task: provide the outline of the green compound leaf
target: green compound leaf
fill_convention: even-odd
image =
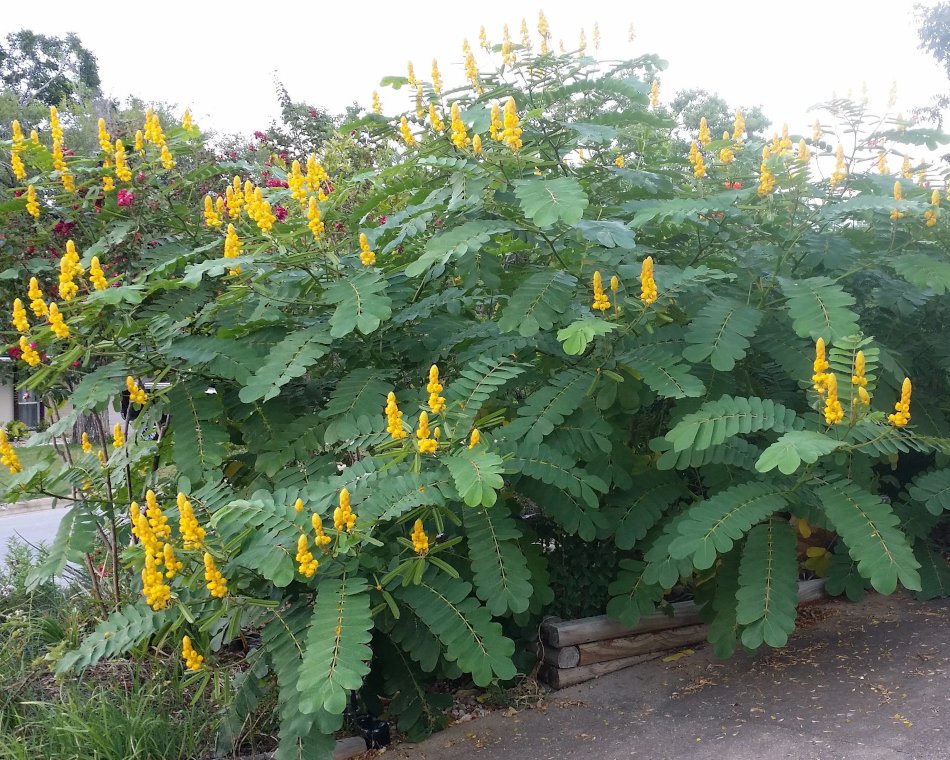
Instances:
[[[424,274],[434,267],[443,267],[452,260],[460,258],[471,252],[478,252],[489,242],[492,236],[513,229],[513,224],[501,221],[469,221],[445,231],[429,240],[422,255],[406,267],[405,273],[407,277],[414,278]]]
[[[857,562],[849,555],[847,547],[843,543],[839,542],[831,559],[826,577],[825,590],[831,596],[839,596],[844,593],[851,602],[861,601],[865,596],[869,583],[858,571]]]
[[[474,425],[479,411],[486,402],[505,385],[525,371],[525,365],[518,364],[506,357],[477,359],[467,363],[448,386],[445,395],[447,403],[446,414],[458,414],[455,425],[458,437],[465,437]]]
[[[689,367],[683,363],[681,357],[659,345],[648,345],[630,351],[618,358],[618,363],[636,376],[641,377],[646,384],[662,398],[676,398],[699,397],[705,394],[706,389],[702,381],[689,373]]]
[[[939,260],[923,254],[904,253],[899,256],[890,257],[888,264],[904,279],[909,283],[923,290],[932,291],[938,295],[944,295],[950,288],[950,262]]]
[[[482,506],[491,507],[497,501],[497,491],[504,486],[502,475],[505,469],[503,460],[496,454],[481,447],[473,449],[463,448],[451,456],[444,459],[444,463],[449,469],[460,497],[470,507]]]
[[[338,305],[330,319],[330,335],[334,338],[339,338],[347,335],[355,329],[365,335],[374,332],[382,322],[391,316],[391,299],[385,293],[387,282],[378,271],[362,270],[351,276],[344,277],[333,284],[325,291],[323,301],[329,305]]]
[[[168,610],[154,612],[142,599],[141,600],[112,613],[103,621],[98,624],[93,632],[85,637],[77,649],[67,652],[56,664],[55,671],[58,676],[71,672],[78,673],[104,659],[121,655],[148,639],[172,619],[172,612]]]
[[[575,322],[557,332],[557,340],[562,343],[565,352],[569,355],[581,355],[596,336],[601,336],[617,329],[618,325],[598,318],[586,318]]]
[[[541,228],[548,227],[559,221],[569,226],[574,226],[580,221],[589,202],[586,194],[578,181],[570,177],[559,177],[551,180],[537,179],[515,181],[515,195],[519,199],[523,213]]]
[[[829,454],[845,444],[821,433],[803,430],[787,432],[765,450],[756,462],[755,467],[759,472],[768,472],[777,467],[781,473],[788,475],[794,473],[803,463],[814,463],[822,456]]]
[[[368,645],[372,637],[373,621],[370,611],[370,599],[365,579],[344,577],[340,579],[325,579],[321,581],[313,610],[307,645],[300,668],[297,689],[300,694],[300,711],[307,714],[323,710],[334,715],[342,714],[346,707],[349,691],[359,689],[369,671],[368,663],[373,655]]]
[[[858,317],[849,307],[855,305],[855,299],[839,285],[828,277],[815,277],[798,281],[781,278],[781,287],[787,299],[788,312],[793,321],[793,328],[800,337],[816,340],[821,337],[828,342],[859,332]]]
[[[617,578],[607,587],[610,598],[607,608],[607,614],[628,627],[636,626],[642,617],[655,611],[657,605],[663,597],[664,591],[661,586],[645,582],[643,576],[645,562],[629,559],[621,559],[619,565],[620,571]]]
[[[169,406],[175,413],[170,416],[174,461],[179,473],[195,483],[201,482],[210,473],[218,469],[227,454],[230,437],[227,430],[218,423],[224,417],[223,406],[220,395],[207,393],[208,384],[197,381],[189,381],[175,386],[169,393]]]
[[[542,330],[550,330],[567,313],[574,296],[574,291],[577,281],[573,276],[556,269],[548,269],[533,274],[516,289],[498,320],[498,329],[503,333],[516,331],[524,337],[530,337]]]
[[[906,588],[913,591],[921,591],[921,579],[917,571],[920,565],[916,559],[905,535],[898,527],[899,519],[888,504],[884,503],[878,495],[872,494],[849,480],[840,478],[828,478],[826,482],[815,485],[814,491],[830,522],[848,548],[851,555],[857,562],[857,570],[881,594],[891,594],[896,588],[898,581]]]
[[[675,559],[690,559],[696,569],[703,570],[712,567],[718,554],[724,554],[732,549],[734,542],[740,539],[752,526],[788,505],[787,497],[780,486],[766,482],[755,482],[738,485],[716,494],[689,509],[678,523],[678,534],[669,545],[670,556]]]
[[[324,441],[329,444],[349,439],[382,428],[387,393],[392,389],[392,385],[384,379],[388,373],[374,368],[357,368],[341,378],[332,392],[324,408],[320,413],[320,417],[330,421],[324,434]]]
[[[917,541],[914,545],[914,555],[920,563],[921,590],[915,594],[916,599],[925,600],[950,597],[950,566],[945,556],[940,552],[935,550],[922,541]]]
[[[689,450],[701,451],[719,444],[736,435],[766,430],[785,432],[802,427],[804,423],[793,411],[768,399],[724,396],[717,400],[704,403],[697,412],[686,415],[666,434],[665,439],[672,444],[674,452]]]
[[[328,352],[331,340],[324,327],[314,326],[293,332],[272,348],[266,359],[239,393],[240,400],[245,403],[251,403],[260,399],[266,401],[279,395],[281,388],[292,380],[305,374],[309,368]]]
[[[259,573],[280,588],[288,586],[296,576],[296,544],[301,531],[307,524],[302,516],[298,517],[292,505],[293,499],[277,502],[267,491],[258,491],[253,494],[250,500],[234,500],[216,511],[210,523],[224,539],[232,540],[251,531],[235,560],[236,564]]]
[[[749,340],[754,334],[762,318],[762,313],[756,309],[728,298],[715,297],[701,309],[686,331],[685,339],[688,344],[682,356],[690,362],[699,362],[708,358],[712,367],[718,371],[731,371],[737,362],[745,356],[750,344]]]
[[[518,408],[518,418],[513,424],[514,435],[523,436],[525,441],[538,442],[551,433],[581,406],[594,379],[592,372],[577,369],[565,369],[553,376],[548,385],[543,386],[526,398]],[[511,430],[503,431],[508,434],[512,434]]]
[[[467,535],[468,549],[476,592],[492,614],[498,617],[508,612],[519,613],[528,609],[533,590],[527,561],[517,541],[523,535],[503,504],[490,509],[481,508],[464,510],[463,517]]]
[[[589,473],[568,456],[547,446],[529,443],[524,443],[507,463],[510,470],[553,486],[567,492],[594,510],[599,507],[599,497],[596,492],[606,493],[609,486],[599,477]]]
[[[753,649],[764,643],[773,647],[783,647],[795,627],[798,587],[798,563],[796,553],[796,535],[791,526],[786,523],[771,521],[754,528],[749,534],[742,551],[738,582],[736,622],[743,627],[741,637],[744,646]]]
[[[507,680],[514,677],[517,671],[511,659],[515,649],[514,642],[503,635],[501,625],[492,621],[490,612],[470,596],[471,586],[462,580],[431,572],[426,574],[420,584],[397,590],[397,594],[444,645],[446,659],[455,662],[462,671],[470,674],[476,685],[485,687],[494,679]]]
[[[936,516],[940,515],[946,510],[950,510],[950,468],[928,471],[914,478],[907,488],[909,496],[916,501],[924,505],[928,512]]]
[[[723,556],[716,574],[716,585],[711,601],[712,609],[715,614],[710,624],[707,639],[713,646],[714,652],[719,659],[726,659],[734,654],[739,634],[739,626],[737,620],[737,594],[739,587],[739,573],[741,552],[741,546],[737,546],[734,550]]]
[[[628,492],[617,495],[615,506],[610,506],[610,511],[616,514],[615,520],[616,528],[614,537],[617,547],[622,550],[629,550],[639,541],[643,540],[649,531],[659,520],[668,507],[680,498],[684,492],[683,482],[678,478],[656,472],[648,472],[635,478],[633,488]]]

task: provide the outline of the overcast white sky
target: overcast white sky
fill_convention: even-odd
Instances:
[[[438,58],[447,81],[462,81],[461,42],[467,37],[476,51],[479,26],[485,24],[491,42],[500,42],[502,25],[507,22],[516,40],[521,17],[526,16],[534,34],[539,7],[545,10],[555,38],[574,45],[583,26],[590,40],[592,24],[598,20],[602,33],[601,56],[619,58],[655,52],[671,64],[662,77],[662,97],[670,98],[676,89],[695,86],[718,92],[733,104],[761,104],[775,124],[787,121],[800,132],[815,119],[806,110],[815,103],[867,83],[872,102],[885,103],[892,80],[898,82],[899,108],[906,111],[948,86],[947,78],[929,56],[918,50],[912,0],[805,0],[788,4],[757,2],[619,2],[615,0],[554,0],[545,3],[357,2],[210,2],[199,0],[111,5],[83,0],[8,3],[0,19],[2,35],[22,28],[59,35],[73,30],[98,57],[105,93],[122,98],[128,94],[190,106],[199,123],[224,131],[250,132],[265,127],[278,110],[271,80],[276,72],[294,97],[338,112],[355,99],[366,105],[383,75],[404,75],[406,59],[414,60],[419,77],[427,78],[433,55]],[[387,114],[409,107],[405,90],[381,92]],[[628,24],[635,23],[637,40],[628,43]]]

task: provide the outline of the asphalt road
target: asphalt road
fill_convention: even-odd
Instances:
[[[0,511],[0,564],[5,560],[8,543],[11,538],[17,538],[34,545],[42,543],[49,545],[54,540],[60,522],[67,509],[45,509],[23,513],[7,515]]]

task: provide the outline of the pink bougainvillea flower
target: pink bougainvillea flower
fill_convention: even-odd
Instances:
[[[124,207],[133,206],[135,199],[135,194],[125,189],[120,189],[117,194],[117,204]]]

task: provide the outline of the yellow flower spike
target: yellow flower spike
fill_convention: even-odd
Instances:
[[[306,181],[301,169],[300,161],[295,159],[291,165],[291,169],[287,176],[288,187],[291,192],[291,197],[300,203],[302,208],[306,206],[307,202],[307,192],[304,186]]]
[[[469,441],[468,446],[469,449],[472,449],[480,443],[482,439],[480,431],[476,428],[473,428],[471,432]]]
[[[599,23],[595,21],[593,27],[592,39],[594,44],[595,50],[599,50],[600,46],[601,38]],[[633,35],[632,23],[630,32],[632,36]]]
[[[324,232],[325,227],[316,197],[310,196],[307,211],[308,227],[315,240],[320,240]]]
[[[727,141],[731,139],[730,134],[728,130],[724,130],[722,134],[722,140]]]
[[[213,597],[218,598],[223,598],[228,594],[227,581],[217,567],[214,559],[210,553],[205,552],[203,557],[204,561],[206,586]]]
[[[424,119],[425,113],[423,105],[423,88],[421,84],[418,84],[416,90],[416,95],[415,97],[416,105],[415,109],[417,118],[420,122]]]
[[[176,165],[171,153],[167,145],[162,145],[161,149],[160,158],[161,163],[164,169],[169,170],[173,169]]]
[[[658,80],[654,79],[651,84],[649,96],[649,107],[655,110],[659,105],[659,84]]]
[[[491,52],[491,47],[487,37],[487,33],[483,24],[479,31],[479,46],[487,52]]]
[[[53,301],[49,306],[48,319],[51,331],[60,339],[66,339],[70,336],[70,332],[69,328],[66,324],[57,304]]]
[[[426,389],[429,394],[428,404],[433,414],[438,414],[444,411],[446,404],[445,398],[439,395],[443,389],[443,385],[439,381],[439,371],[437,365],[430,366],[428,383]]]
[[[13,120],[11,124],[12,139],[11,154],[11,165],[14,175],[17,180],[21,180],[25,178],[27,174],[24,164],[20,155],[24,148],[25,141],[20,124],[18,120]]]
[[[408,121],[406,116],[402,116],[400,122],[400,134],[406,146],[411,148],[416,146],[416,140],[409,126]]]
[[[541,39],[540,54],[545,55],[549,53],[548,41],[551,36],[550,27],[542,9],[539,13],[537,30]]]
[[[148,396],[142,387],[141,388],[132,376],[127,376],[126,381],[126,386],[129,393],[131,403],[145,406],[144,405],[148,402]]]
[[[222,220],[217,211],[214,203],[210,195],[205,195],[204,200],[204,218],[206,226],[210,228],[220,227],[222,224]]]
[[[468,146],[470,139],[468,136],[466,127],[460,116],[460,109],[457,103],[453,103],[450,110],[451,116],[451,138],[452,142],[459,150],[463,150]]]
[[[25,335],[30,330],[30,325],[25,308],[21,299],[17,298],[13,301],[12,318],[12,324],[19,332]]]
[[[319,514],[312,514],[311,518],[311,522],[315,535],[315,545],[322,548],[331,543],[330,537],[326,535],[323,528],[322,519]]]
[[[48,309],[43,299],[43,294],[39,287],[37,278],[32,276],[29,282],[28,296],[31,300],[31,308],[37,317],[43,317],[47,315]]]
[[[902,384],[900,399],[895,404],[895,412],[888,416],[888,421],[896,427],[903,427],[907,425],[911,418],[910,409],[912,386],[910,379],[905,377]]]
[[[619,168],[625,168],[625,159],[622,154],[618,154],[614,161],[614,165]]]
[[[350,495],[348,489],[344,487],[340,492],[339,497],[339,506],[335,509],[333,514],[334,528],[339,531],[346,530],[347,533],[352,532],[357,519],[355,514],[352,510],[350,500]]]
[[[300,513],[304,511],[305,505],[301,498],[297,498],[294,503],[295,512]]]
[[[774,192],[776,185],[776,177],[767,164],[767,156],[764,156],[760,168],[760,174],[759,183],[757,189],[757,193],[761,198]],[[762,150],[767,151],[767,147]]]
[[[521,18],[520,31],[520,42],[521,46],[524,51],[531,51],[532,45],[530,38],[530,32],[526,18]]]
[[[142,572],[143,595],[151,608],[156,611],[164,610],[169,605],[171,598],[171,589],[164,581],[164,574],[156,567],[160,562],[160,558],[150,551],[146,551],[145,558],[145,565]]]
[[[510,67],[514,65],[516,59],[515,56],[514,49],[507,23],[503,28],[503,37],[501,50],[503,66]]]
[[[618,275],[613,275],[610,280],[610,288],[614,295],[618,292],[619,288],[620,281]]]
[[[382,107],[379,95],[377,91],[373,89],[372,96],[372,101],[371,106],[373,114],[382,115]]]
[[[366,233],[360,233],[359,237],[360,255],[360,260],[363,266],[368,267],[373,266],[376,262],[376,254],[371,250]]]
[[[40,146],[40,139],[38,133],[36,129],[32,129],[30,133],[30,140],[32,144],[38,147]]]
[[[579,55],[583,56],[586,52],[587,43],[586,36],[584,29],[581,29],[579,37],[578,50]]]
[[[223,256],[230,259],[238,257],[241,253],[243,244],[236,232],[234,225],[229,222],[225,239]]]
[[[735,158],[735,154],[733,150],[729,147],[725,147],[720,150],[719,155],[719,160],[721,164],[727,165],[733,162]]]
[[[467,40],[463,40],[463,47],[465,74],[474,91],[478,94],[482,94],[483,88],[479,80],[477,63],[475,59],[474,54]]]
[[[423,524],[421,519],[417,519],[414,524],[413,530],[411,534],[411,538],[414,550],[418,555],[423,556],[427,554],[429,547],[429,539],[424,529]]]
[[[812,141],[815,145],[819,142],[821,137],[823,133],[823,128],[819,119],[816,119],[813,126]]]
[[[137,130],[134,136],[133,150],[137,152],[142,152],[144,149],[144,142],[143,133],[141,130]]]
[[[895,201],[901,201],[903,198],[903,191],[900,179],[894,182],[893,193],[893,197]],[[905,213],[897,209],[893,209],[890,213],[890,217],[892,221],[897,221],[904,217]]]
[[[186,109],[183,115],[181,126],[183,130],[188,131],[192,131],[195,127],[191,113],[190,109]]]
[[[101,151],[108,156],[111,156],[113,151],[112,139],[106,127],[106,123],[104,118],[99,118],[97,123],[98,129],[98,139]]]
[[[742,140],[742,137],[746,129],[746,124],[743,113],[740,109],[737,109],[734,121],[732,139],[738,142]]]
[[[878,155],[877,164],[877,169],[881,175],[886,175],[890,172],[887,161],[887,154],[884,150],[880,150]]]
[[[163,549],[163,557],[165,569],[165,577],[172,580],[180,569],[184,568],[184,563],[178,560],[175,554],[174,549],[171,544],[165,542]]]
[[[907,179],[911,179],[913,175],[912,172],[912,168],[910,158],[905,156],[903,160],[901,168],[900,173],[901,178]]]
[[[611,304],[604,290],[600,271],[595,271],[592,280],[593,298],[592,309],[604,312],[610,308]]]
[[[154,535],[160,539],[166,539],[171,537],[171,528],[166,517],[161,508],[153,491],[150,488],[146,493],[146,500],[147,508],[146,512],[149,525]]]
[[[437,60],[433,58],[432,65],[432,84],[434,92],[437,96],[441,96],[442,93],[443,83]]]
[[[472,148],[473,152],[477,155],[483,155],[483,150],[482,141],[480,135],[477,134],[472,137]]]
[[[831,425],[840,423],[844,418],[844,412],[837,395],[837,381],[836,376],[832,373],[827,373],[825,380],[825,384],[826,396],[824,410],[824,415],[826,424]]]
[[[89,278],[95,290],[100,291],[104,290],[108,288],[108,281],[102,268],[98,257],[94,256],[90,261]]]
[[[31,345],[27,340],[25,336],[21,336],[19,340],[19,347],[21,351],[21,357],[25,363],[32,367],[37,366],[41,363],[41,358],[39,354]]]
[[[201,670],[204,657],[195,651],[188,636],[184,636],[182,640],[182,656],[188,670],[196,672]]]
[[[434,103],[430,103],[428,109],[429,120],[433,129],[438,133],[444,132],[445,128],[444,122],[438,112]]]
[[[496,103],[492,103],[490,111],[490,134],[491,138],[497,141],[501,141],[504,124],[500,116],[500,106]]]
[[[22,471],[23,467],[14,448],[10,442],[7,434],[4,429],[0,429],[0,463],[8,469],[11,474],[15,475]]]
[[[836,162],[834,170],[831,175],[830,180],[831,187],[835,187],[841,183],[847,176],[848,172],[845,161],[843,146],[839,143],[836,149],[835,158],[836,156]]]
[[[797,148],[796,160],[803,163],[807,163],[810,162],[812,156],[811,152],[804,139],[800,139]]]
[[[39,219],[40,215],[40,207],[37,198],[36,191],[34,185],[30,184],[27,189],[27,198],[26,209],[27,213],[36,219]]]
[[[815,358],[813,364],[813,373],[812,380],[814,390],[820,397],[824,395],[826,391],[827,370],[830,366],[827,360],[826,353],[826,345],[824,339],[820,337],[816,340],[815,349]]]
[[[115,423],[113,430],[113,449],[119,449],[125,444],[125,438],[121,423]]]
[[[61,141],[64,139],[64,135],[59,118],[57,106],[50,106],[49,111],[50,129],[51,131],[52,139]]]
[[[107,459],[104,451],[100,450],[97,453],[98,458],[101,465],[104,468],[107,464]]]
[[[385,413],[387,420],[387,431],[393,439],[398,440],[406,438],[408,433],[404,430],[402,420],[403,414],[398,408],[394,392],[389,392],[387,399],[387,404],[385,409]]]
[[[93,450],[93,446],[89,438],[88,433],[83,432],[81,438],[81,443],[82,451],[86,454],[90,454]]]
[[[504,130],[502,134],[502,140],[513,152],[517,153],[522,147],[520,120],[517,113],[515,101],[513,97],[509,97],[506,102],[504,110]]]
[[[410,86],[415,87],[419,84],[418,80],[417,80],[412,61],[407,61],[407,81]]]
[[[306,165],[306,179],[308,187],[311,192],[318,192],[322,191],[322,184],[329,180],[329,176],[325,169],[316,159],[315,154],[309,154]]]
[[[193,506],[184,493],[179,492],[177,496],[177,503],[179,511],[179,531],[184,542],[185,550],[201,549],[206,535],[205,529],[200,526],[193,510]]]
[[[640,297],[642,302],[647,305],[655,303],[658,297],[658,289],[654,277],[654,262],[652,256],[648,256],[644,260],[641,267],[641,293]]]
[[[704,147],[708,145],[712,140],[711,133],[706,117],[701,117],[699,125],[698,138],[699,143]]]
[[[941,203],[941,195],[939,190],[935,189],[931,192],[931,205],[935,207],[939,207]]]
[[[428,422],[428,412],[422,411],[419,418],[418,427],[416,431],[417,443],[418,451],[423,454],[430,453],[434,454],[438,448],[438,440],[431,435]]]
[[[305,534],[301,534],[298,538],[296,560],[300,574],[309,579],[313,577],[319,565],[312,552],[310,551],[308,538]]]

